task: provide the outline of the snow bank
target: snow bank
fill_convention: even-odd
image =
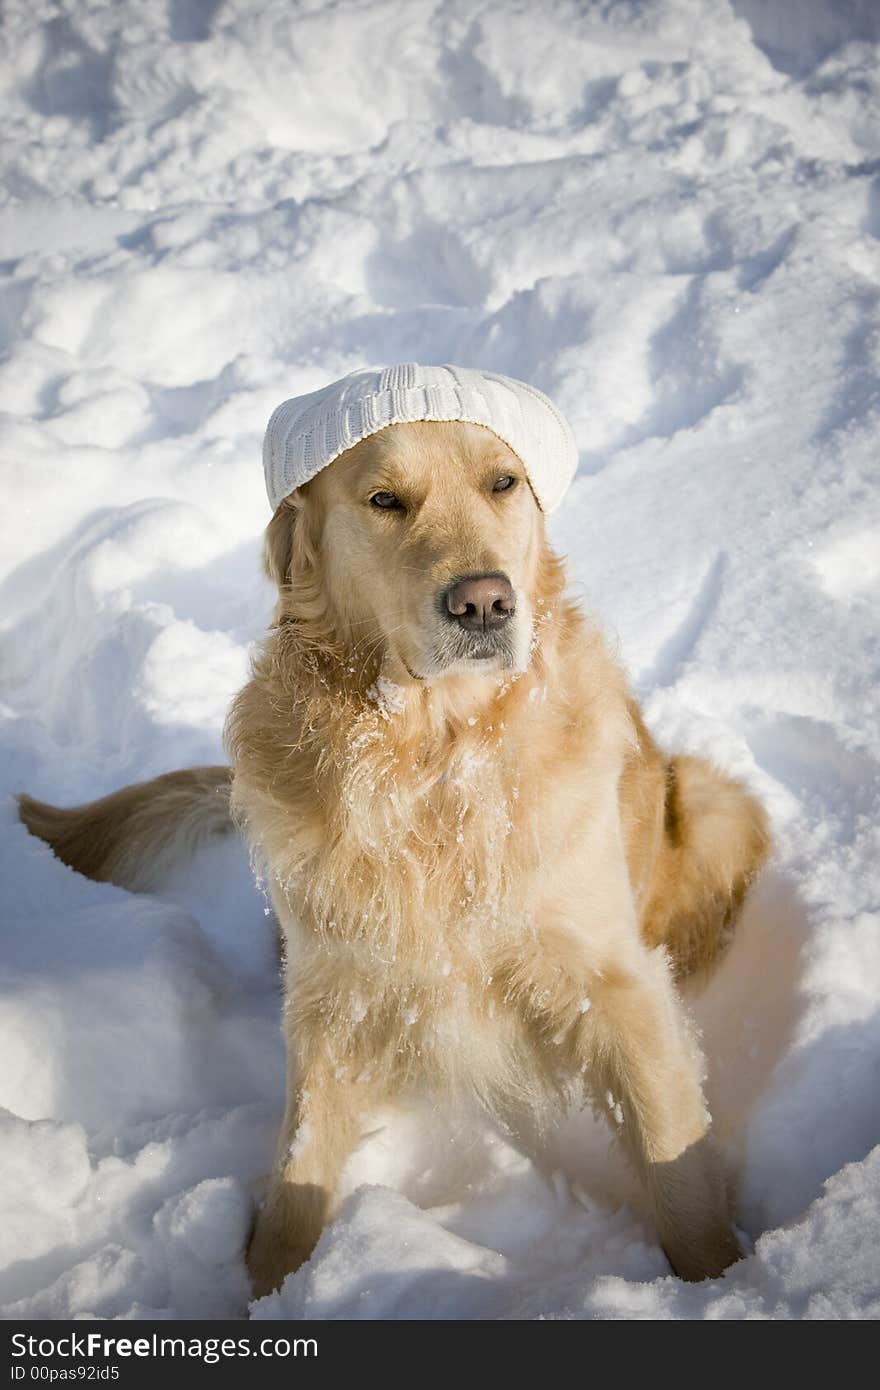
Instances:
[[[738,1189],[738,1222],[755,1251],[720,1281],[690,1288],[671,1278],[633,1180],[592,1118],[575,1115],[550,1152],[522,1155],[478,1117],[389,1112],[348,1166],[346,1204],[309,1265],[251,1310],[255,1317],[867,1317],[878,1313],[880,966],[878,847],[880,508],[876,454],[880,352],[880,18],[871,0],[647,0],[532,7],[509,0],[260,0],[8,0],[0,74],[6,118],[0,234],[0,467],[0,880],[0,1304],[6,1316],[247,1316],[243,1245],[279,1119],[283,1078],[272,928],[240,848],[212,845],[158,897],[138,898],[74,876],[16,822],[13,791],[73,802],[186,763],[220,760],[222,716],[272,604],[259,572],[261,430],[277,401],[368,362],[457,360],[526,377],[558,399],[576,427],[582,471],[552,529],[584,601],[617,639],[660,740],[712,755],[759,790],[773,814],[779,849],[727,961],[694,1007],[705,1037],[712,1109]]]

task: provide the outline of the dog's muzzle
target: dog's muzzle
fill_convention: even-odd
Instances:
[[[501,659],[504,665],[512,654],[512,621],[516,612],[516,601],[513,587],[507,576],[500,572],[488,572],[463,576],[455,580],[437,595],[436,607],[442,619],[443,641],[443,655],[448,661]]]

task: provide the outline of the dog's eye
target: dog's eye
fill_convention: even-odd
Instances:
[[[495,480],[493,487],[493,492],[505,492],[511,490],[515,485],[517,481],[515,477],[509,475],[505,475]]]
[[[398,496],[392,492],[386,491],[375,493],[370,499],[372,506],[385,510],[392,510],[401,508],[402,505]]]

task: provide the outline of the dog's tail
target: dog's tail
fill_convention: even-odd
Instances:
[[[767,816],[760,804],[742,785],[699,757],[679,756],[670,759],[666,772],[665,820],[652,893],[644,918],[643,934],[650,945],[664,944],[670,955],[678,979],[703,973],[714,964],[728,942],[748,889],[770,854],[771,840]]]
[[[47,842],[59,859],[85,876],[141,892],[151,891],[175,862],[192,854],[207,839],[234,829],[230,811],[231,769],[222,765],[174,771],[143,783],[133,784],[93,802],[70,808],[55,807],[24,794],[18,798],[20,818],[31,833]]]

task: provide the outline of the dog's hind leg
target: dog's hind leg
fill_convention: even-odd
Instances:
[[[649,946],[663,945],[667,949],[676,978],[680,980],[711,968],[727,943],[749,887],[768,858],[771,842],[766,813],[745,788],[700,758],[679,755],[667,764],[664,825],[649,896],[642,918],[642,936]]]

